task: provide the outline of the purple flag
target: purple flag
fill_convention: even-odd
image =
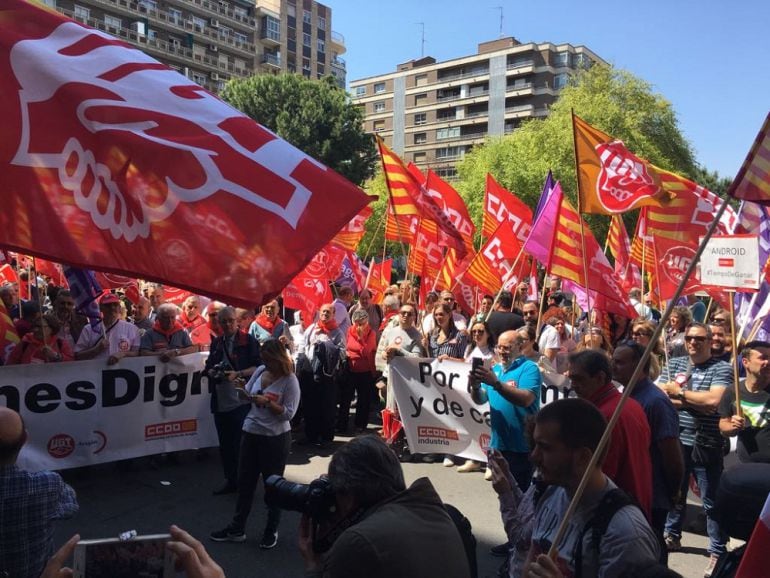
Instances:
[[[770,286],[763,276],[758,293],[735,293],[735,308],[736,324],[739,334],[741,326],[745,329],[744,333],[738,337],[747,337],[756,318],[765,317],[756,335],[756,339],[767,340],[770,335],[770,317],[767,309],[770,304]],[[770,256],[770,208],[750,201],[743,201],[738,211],[736,227],[734,233],[738,234],[746,233],[759,235],[759,257],[760,269],[764,266]]]
[[[549,170],[544,185],[536,210],[534,214],[533,220],[536,221],[542,210],[544,206],[551,194],[555,186],[551,170]]]
[[[101,313],[99,307],[98,300],[102,293],[102,289],[96,280],[93,271],[71,267],[64,265],[63,271],[68,283],[77,311],[86,316],[93,329],[97,328],[101,321]]]
[[[538,211],[528,237],[524,244],[524,250],[547,268],[549,264],[555,228],[557,222],[562,195],[560,183],[556,182],[549,193],[542,207],[538,207]]]

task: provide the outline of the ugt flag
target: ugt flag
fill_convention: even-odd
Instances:
[[[0,245],[57,262],[161,282],[247,307],[278,293],[311,258],[370,200],[361,190],[173,70],[119,40],[49,10],[20,0],[4,0],[0,9],[0,108],[3,112],[3,138],[0,142],[0,206]]]

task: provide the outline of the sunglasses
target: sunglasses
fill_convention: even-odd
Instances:
[[[684,337],[685,341],[692,342],[701,343],[705,342],[707,338],[705,336],[701,336],[689,335]]]
[[[633,337],[640,337],[644,336],[651,337],[652,335],[652,333],[646,332],[642,332],[634,331],[636,332],[632,332],[631,335]]]
[[[412,316],[413,314],[413,312],[411,311],[400,311],[399,314],[401,315],[408,316]]]
[[[482,334],[486,333],[486,331],[482,329],[480,330],[471,330],[470,334]]]

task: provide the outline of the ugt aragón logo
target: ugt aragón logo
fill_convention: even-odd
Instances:
[[[180,204],[197,202],[221,190],[272,213],[295,229],[313,193],[298,179],[300,173],[326,171],[325,167],[173,70],[109,35],[68,21],[57,26],[46,38],[19,40],[10,51],[11,69],[18,83],[22,125],[19,145],[11,162],[17,166],[54,169],[63,188],[72,192],[77,207],[89,214],[95,226],[129,242],[149,236],[151,224],[166,220]],[[163,167],[166,175],[157,175],[162,193],[125,186],[127,172],[143,168],[142,156]],[[277,200],[265,198],[249,188],[257,175],[268,171],[273,182],[269,188],[291,191]],[[116,147],[104,144],[118,138],[130,141],[133,157],[117,165],[113,157]],[[76,130],[52,130],[53,120],[72,109]]]

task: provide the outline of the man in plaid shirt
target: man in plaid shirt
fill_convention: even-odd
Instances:
[[[0,576],[10,576],[16,578],[38,578],[53,550],[53,521],[70,517],[79,510],[74,490],[56,473],[45,471],[35,473],[23,471],[16,466],[17,457],[28,436],[21,417],[16,411],[0,406]]]

